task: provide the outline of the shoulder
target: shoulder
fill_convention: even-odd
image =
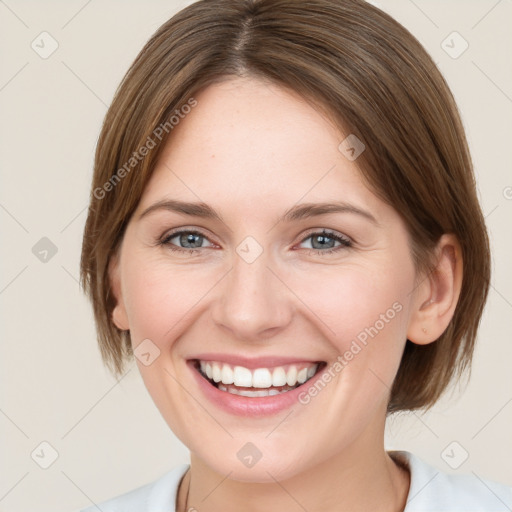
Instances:
[[[100,509],[103,512],[174,512],[177,492],[180,482],[190,465],[184,464],[164,474],[156,480],[125,493],[102,502],[91,506],[76,512],[95,512]]]
[[[506,485],[480,478],[476,473],[466,474],[447,474],[426,463],[409,452],[401,451],[388,452],[395,460],[399,460],[408,467],[411,475],[411,481],[405,512],[509,512],[512,508],[512,488]]]

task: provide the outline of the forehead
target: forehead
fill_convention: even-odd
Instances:
[[[280,87],[251,78],[235,78],[208,87],[195,97],[197,104],[173,129],[144,193],[141,206],[168,195],[182,199],[222,204],[224,208],[232,206],[238,215],[264,208],[288,207],[300,201],[349,200],[355,204],[372,202],[376,208],[379,202],[362,181],[356,162],[348,160],[337,147],[346,136],[317,110],[297,94]]]

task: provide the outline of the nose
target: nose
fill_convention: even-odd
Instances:
[[[253,341],[265,340],[276,335],[290,323],[293,313],[293,302],[291,298],[292,294],[278,274],[272,267],[272,262],[265,251],[254,261],[249,263],[237,254],[234,254],[232,269],[224,278],[213,307],[213,320],[217,326],[229,332],[230,336],[236,340]]]

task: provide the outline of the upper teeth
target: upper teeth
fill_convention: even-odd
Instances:
[[[317,373],[318,364],[311,363],[295,364],[270,368],[258,368],[253,370],[240,366],[232,366],[226,363],[210,361],[200,361],[200,367],[203,373],[210,379],[227,385],[232,384],[243,387],[269,388],[273,386],[295,386],[297,383],[302,384]]]

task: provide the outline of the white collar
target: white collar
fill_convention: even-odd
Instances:
[[[389,455],[393,458],[398,459],[408,466],[411,476],[410,486],[406,506],[403,512],[510,512],[512,508],[512,488],[504,485],[481,478],[474,472],[470,474],[449,474],[439,470],[406,451],[388,451]]]
[[[389,451],[390,456],[403,462],[410,471],[411,479],[407,502],[404,512],[512,512],[512,488],[505,485],[480,478],[475,472],[465,475],[445,473],[433,467],[407,451]],[[175,512],[175,505],[178,488],[181,480],[189,468],[189,464],[183,464],[171,470],[152,482],[119,496],[97,505],[104,512]],[[98,510],[94,505],[80,512],[94,512]]]

